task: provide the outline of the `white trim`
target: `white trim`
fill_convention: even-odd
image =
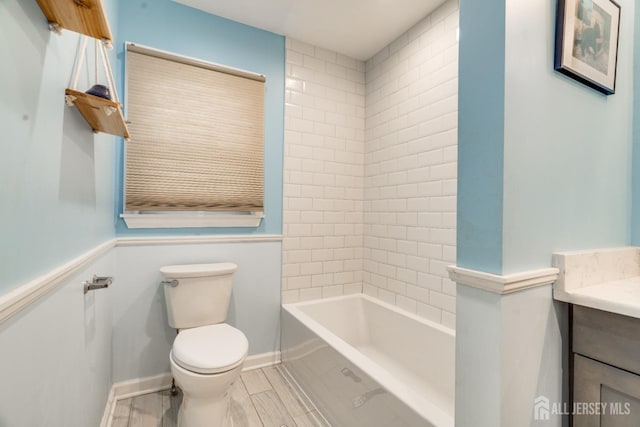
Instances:
[[[116,402],[115,394],[113,386],[112,386],[109,393],[102,419],[101,420],[100,427],[108,427],[111,425],[114,411],[115,410]]]
[[[113,417],[118,400],[121,400],[141,395],[168,389],[171,387],[172,379],[171,373],[165,373],[154,376],[136,379],[115,383],[111,387],[109,395],[100,427],[110,427],[112,423]]]
[[[262,368],[272,366],[281,363],[281,351],[274,351],[276,352],[271,352],[253,355],[248,356],[245,360],[243,368],[243,371],[247,371]]]
[[[37,300],[51,290],[94,260],[116,246],[116,240],[112,239],[90,250],[82,255],[43,275],[38,277],[23,285],[4,294],[0,295],[0,323]]]
[[[114,391],[115,401],[120,400],[141,395],[155,392],[167,389],[171,387],[172,380],[172,376],[170,372],[165,373],[153,376],[124,381],[113,384],[112,388]]]
[[[504,275],[497,275],[480,271],[463,268],[453,265],[447,267],[450,279],[456,283],[485,290],[491,292],[499,294],[507,294],[539,286],[547,285],[555,282],[558,277],[559,269],[555,268],[548,268]]]
[[[121,237],[117,239],[117,247],[136,246],[195,244],[220,243],[240,243],[263,242],[278,242],[283,240],[283,235],[206,235],[202,236],[177,236],[155,237]]]
[[[146,214],[124,213],[119,216],[125,221],[128,228],[134,229],[141,228],[190,228],[213,227],[258,227],[264,217],[264,212],[230,213],[197,213],[150,213]]]

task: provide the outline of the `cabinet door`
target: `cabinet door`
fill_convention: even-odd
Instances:
[[[574,380],[573,427],[640,427],[640,376],[582,356],[574,354]]]

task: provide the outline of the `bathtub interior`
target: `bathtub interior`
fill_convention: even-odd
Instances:
[[[283,313],[283,366],[290,376],[301,388],[315,407],[331,426],[368,427],[431,427],[437,425],[425,421],[423,417],[409,408],[395,396],[380,386],[378,382],[332,347],[328,345],[289,313]]]
[[[397,379],[448,412],[453,413],[455,366],[455,336],[453,331],[362,295],[352,296],[301,304],[296,307],[305,314],[342,340],[382,366]]]
[[[380,390],[381,386],[413,407],[423,408],[427,402],[435,408],[434,412],[442,413],[434,418],[445,421],[434,425],[445,425],[453,421],[455,340],[453,331],[363,295],[354,295],[285,306],[283,313],[283,359],[293,371],[293,377],[303,375],[303,381],[311,381],[313,386],[332,375],[344,381],[345,374],[347,379],[343,387],[353,387],[346,372],[359,372],[356,376],[372,380],[358,394],[355,389],[350,391],[353,399],[364,395],[365,402],[370,398],[379,402],[386,399],[388,407],[396,407],[400,405]],[[420,424],[414,420],[415,414],[392,411],[398,419],[407,419],[401,425],[425,425],[424,418]],[[326,366],[327,360],[339,360],[331,370]],[[302,352],[286,351],[291,348],[306,349]],[[303,324],[294,327],[296,319],[301,319]],[[299,329],[294,334],[291,329]],[[310,384],[302,384],[303,389]],[[291,338],[297,335],[299,339]]]

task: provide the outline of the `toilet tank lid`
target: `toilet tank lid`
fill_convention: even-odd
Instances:
[[[237,268],[237,264],[225,262],[227,263],[192,264],[190,265],[175,265],[162,267],[160,271],[165,277],[174,279],[183,278],[200,277],[221,275],[228,274],[235,272]]]

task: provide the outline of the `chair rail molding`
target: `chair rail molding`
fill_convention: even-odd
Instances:
[[[45,274],[40,276],[21,286],[11,290],[0,296],[0,324],[4,321],[40,298],[87,265],[109,251],[116,246],[116,239],[111,239],[93,248],[59,267],[52,270]]]
[[[145,246],[199,244],[257,243],[282,241],[283,235],[250,234],[248,235],[213,235],[179,236],[124,237],[111,239],[87,251],[83,254],[54,269],[18,287],[0,295],[0,324],[21,310],[32,304],[86,266],[114,248],[130,246]]]
[[[559,273],[559,268],[547,268],[503,275],[498,275],[476,270],[468,269],[453,265],[447,267],[450,279],[456,283],[480,289],[497,294],[508,294],[539,286],[548,285],[553,283],[557,280]]]

